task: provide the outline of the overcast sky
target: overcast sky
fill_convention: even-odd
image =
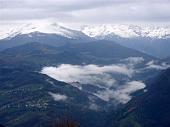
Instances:
[[[58,22],[68,23],[81,24],[103,24],[122,23],[165,23],[165,24],[170,22],[170,0],[0,0],[0,24],[7,24],[37,20],[54,20]]]

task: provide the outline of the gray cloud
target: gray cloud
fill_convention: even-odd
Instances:
[[[89,109],[97,111],[99,110],[99,106],[94,103],[89,103]]]
[[[49,92],[49,95],[51,95],[55,101],[65,101],[68,97],[65,95],[61,95],[63,94]]]
[[[115,91],[114,92],[114,96],[117,101],[121,103],[126,103],[130,100],[131,100],[132,97],[131,94],[132,93],[138,90],[143,89],[145,88],[145,84],[141,81],[129,81],[131,82],[127,82],[126,84],[127,85],[121,86]]]
[[[117,103],[121,103],[125,104],[126,103],[130,100],[131,100],[132,96],[131,95],[132,93],[138,90],[143,89],[145,88],[145,84],[141,81],[129,81],[131,82],[127,82],[126,84],[118,86],[115,90],[110,89],[106,89],[101,91],[98,91],[95,95],[104,100],[107,101],[113,100],[117,102]]]
[[[73,23],[103,23],[128,22],[169,22],[170,20],[170,1],[168,0],[132,0],[88,0],[84,1],[80,0],[38,0],[0,0],[0,19],[4,21],[23,20],[28,20],[51,19],[51,18],[60,22]]]
[[[164,70],[170,67],[170,65],[164,62],[162,63],[158,63],[157,61],[153,61],[153,60],[149,62],[145,65],[147,66],[146,69],[153,69],[160,70]]]
[[[125,61],[129,63],[131,65],[138,64],[144,62],[144,58],[142,57],[129,57],[123,60],[124,61]]]
[[[62,11],[78,10],[94,8],[106,6],[109,6],[113,4],[122,4],[133,3],[137,1],[135,0],[106,0],[108,1],[100,0],[88,0],[84,1],[76,0],[41,0],[41,2],[37,0],[38,1],[30,0],[0,0],[3,9],[4,8],[32,8],[30,9],[38,8],[49,9],[49,8]]]

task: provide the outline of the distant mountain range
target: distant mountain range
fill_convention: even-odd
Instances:
[[[119,24],[121,25],[102,25],[90,26],[86,26],[82,27],[82,32],[91,37],[93,37],[103,39],[107,39],[107,37],[114,38],[115,36],[123,38],[154,38],[152,39],[161,38],[170,38],[170,26],[162,26],[164,27],[158,26],[147,26],[129,25],[123,25]]]
[[[59,25],[55,23],[32,23],[30,24],[22,25],[18,27],[12,28],[8,30],[1,32],[0,37],[1,38],[0,43],[1,45],[0,50],[2,50],[10,47],[14,47],[18,45],[24,44],[28,42],[43,42],[50,43],[56,45],[61,44],[60,45],[69,41],[76,42],[85,42],[93,40],[108,40],[113,41],[127,47],[135,49],[158,58],[164,58],[170,56],[169,48],[170,46],[170,27],[168,26],[147,26],[125,25],[107,25],[89,26],[85,26],[81,27],[81,30],[73,30]]]
[[[107,120],[112,121],[110,114],[114,110],[121,107],[134,97],[131,94],[139,90],[143,93],[145,89],[145,81],[152,78],[160,72],[160,70],[168,68],[168,65],[151,56],[129,48],[124,47],[116,43],[108,41],[101,40],[99,41],[95,41],[83,43],[68,43],[59,46],[49,45],[43,43],[33,42],[28,43],[1,51],[0,54],[0,92],[2,95],[0,98],[0,123],[12,127],[28,127],[30,126],[35,127],[42,126],[47,127],[55,119],[66,117],[75,119],[83,127],[92,126],[102,127],[108,125]],[[55,74],[61,76],[60,78],[54,77],[50,74]],[[53,72],[49,72],[50,68]]]
[[[31,23],[27,24],[12,28],[8,30],[4,31],[0,34],[0,38],[3,39],[7,38],[9,39],[17,35],[26,34],[28,34],[34,32],[38,32],[51,34],[55,34],[70,38],[74,38],[74,39],[82,37],[86,35],[90,37],[101,39],[107,39],[108,37],[113,38],[117,36],[117,37],[126,38],[148,38],[157,39],[155,38],[161,39],[170,38],[170,26],[154,26],[148,25],[148,26],[128,25],[120,25],[122,24],[114,25],[92,25],[82,26],[80,30],[73,30],[66,27],[60,25],[56,23],[51,23],[46,22],[42,23]]]

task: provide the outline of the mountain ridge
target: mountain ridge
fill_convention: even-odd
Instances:
[[[84,38],[88,38],[87,37],[83,32],[76,30],[70,29],[66,27],[60,25],[56,23],[51,23],[43,22],[41,23],[30,23],[24,24],[20,26],[12,28],[11,29],[4,32],[0,34],[0,38],[1,40],[4,39],[10,40],[12,38],[18,36],[16,35],[21,35],[28,34],[29,37],[31,37],[31,33],[37,32],[47,34],[54,34],[69,38],[75,39],[82,38],[80,39]]]
[[[116,24],[112,24],[92,25],[82,25],[79,30],[71,29],[62,25],[60,25],[55,22],[42,22],[40,23],[29,23],[21,25],[17,27],[16,26],[11,28],[11,29],[3,31],[4,32],[0,33],[0,39],[9,39],[15,37],[16,35],[27,34],[34,32],[39,32],[43,33],[60,35],[68,38],[72,38],[75,39],[81,37],[90,37],[100,39],[104,39],[108,37],[109,36],[113,38],[115,37],[126,38],[141,38],[162,39],[170,38],[170,26],[160,26],[148,25],[144,26],[140,25],[132,25]]]
[[[81,31],[87,35],[91,37],[97,38],[100,39],[104,39],[108,37],[109,36],[115,38],[115,37],[128,38],[154,38],[152,39],[157,38],[157,39],[166,38],[170,38],[170,27],[164,26],[149,26],[131,25],[125,25],[117,24],[119,25],[114,25],[102,24],[104,25],[85,26],[81,28]]]

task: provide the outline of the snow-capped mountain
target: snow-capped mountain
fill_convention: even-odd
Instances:
[[[24,25],[14,27],[8,30],[7,30],[0,32],[0,39],[9,39],[14,37],[18,35],[27,34],[28,34],[31,38],[31,34],[30,36],[29,34],[36,32],[50,34],[62,35],[61,36],[74,39],[88,37],[80,31],[70,29],[59,25],[60,24],[54,23],[29,23],[27,24],[22,24]]]
[[[104,39],[106,40],[113,41],[126,47],[138,50],[140,51],[156,57],[162,58],[170,56],[169,48],[170,46],[170,26],[153,26],[147,25],[149,26],[123,25],[97,25],[85,26],[81,28],[79,29],[81,30],[75,30],[64,27],[56,23],[46,22],[41,22],[37,23],[34,23],[17,26],[14,28],[1,30],[0,33],[0,39],[1,43],[0,50],[2,50],[16,46],[21,45],[25,43],[32,42],[40,42],[44,44],[49,44],[57,46],[62,44],[62,45],[67,43],[68,42],[81,42],[79,43],[85,42]],[[12,41],[13,43],[10,42]]]
[[[159,38],[157,39],[166,38],[170,38],[170,26],[162,26],[164,27],[156,26],[147,26],[127,25],[111,25],[107,24],[99,25],[90,25],[84,26],[80,28],[80,31],[67,28],[59,25],[60,24],[47,22],[42,22],[40,23],[32,23],[24,24],[19,26],[13,27],[9,29],[1,30],[0,35],[0,39],[4,39],[7,38],[9,39],[16,36],[16,35],[29,34],[34,32],[38,32],[43,33],[60,35],[65,37],[74,39],[81,38],[86,38],[91,37],[99,39],[113,38],[117,37],[126,38],[137,38],[141,37],[142,38]]]
[[[106,40],[113,41],[129,48],[135,49],[145,53],[156,57],[163,58],[169,56],[170,56],[169,48],[170,46],[170,26],[156,26],[148,25],[144,26],[128,25],[92,25],[90,26],[86,26],[82,27],[82,32],[89,36],[99,40],[105,39]]]
[[[96,25],[94,26],[86,26],[82,27],[82,32],[91,37],[99,38],[100,39],[104,39],[108,37],[114,37],[131,38],[143,37],[150,38],[169,38],[170,36],[170,26],[162,26],[164,27],[156,26],[145,26],[127,25]]]

